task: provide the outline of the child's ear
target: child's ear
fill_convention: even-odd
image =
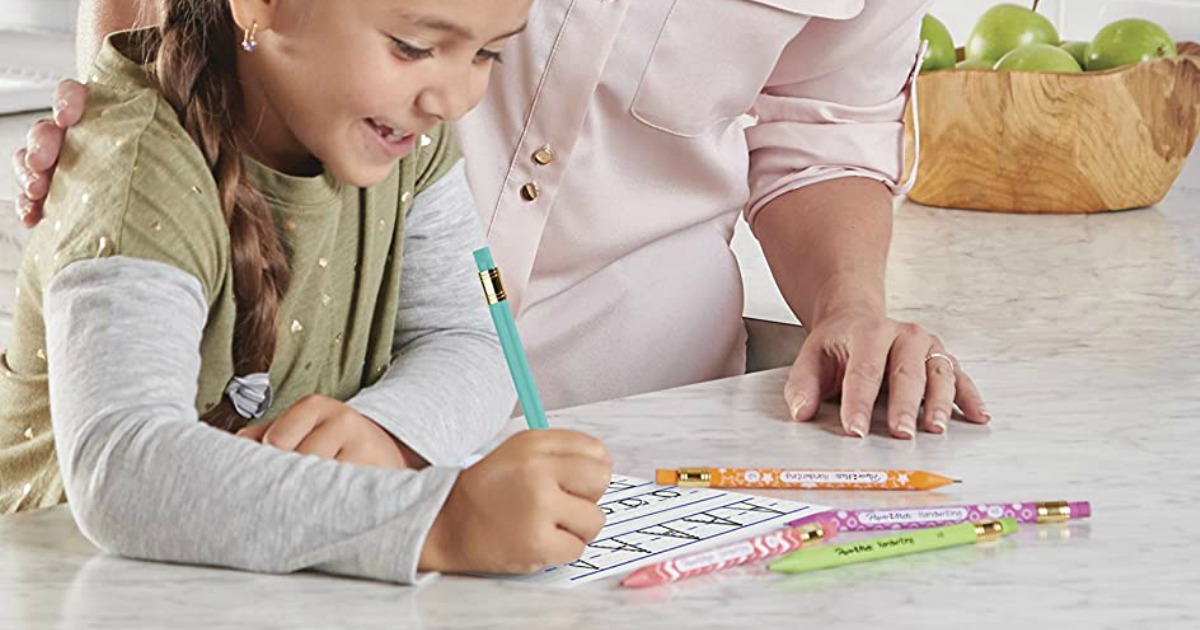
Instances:
[[[248,31],[257,25],[257,32],[262,33],[271,29],[280,6],[282,4],[281,0],[228,0],[233,18],[238,27],[244,31]]]

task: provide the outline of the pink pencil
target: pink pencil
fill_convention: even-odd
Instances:
[[[1091,507],[1089,502],[1045,502],[1006,503],[899,508],[847,511],[833,511],[817,514],[791,522],[792,526],[833,519],[841,531],[867,531],[913,529],[949,525],[991,518],[1011,518],[1024,523],[1051,523],[1090,517]]]
[[[640,588],[664,584],[780,555],[835,536],[838,530],[836,521],[818,519],[799,526],[792,526],[749,539],[697,553],[683,556],[640,569],[621,582],[624,587]]]

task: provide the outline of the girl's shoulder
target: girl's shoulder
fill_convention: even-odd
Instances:
[[[228,236],[213,178],[198,147],[179,122],[175,112],[154,88],[114,76],[93,76],[86,113],[79,125],[70,129],[46,206],[46,216],[30,246],[40,258],[42,277],[48,279],[70,263],[85,259],[118,255],[152,260],[174,266],[197,277],[211,297],[224,275]]]
[[[419,194],[435,183],[461,161],[462,153],[452,126],[445,122],[436,126],[418,139],[417,145],[412,155],[407,158],[405,166],[410,170],[414,183],[415,194]]]

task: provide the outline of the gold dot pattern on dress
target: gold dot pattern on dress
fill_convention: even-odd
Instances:
[[[192,185],[191,190],[194,194],[200,194],[202,193],[201,189],[197,186],[193,186]]]
[[[377,226],[379,231],[385,231],[387,227],[387,223],[386,220],[382,219],[378,222],[378,226]]]
[[[327,258],[319,258],[317,262],[318,266],[323,269],[327,268],[329,263]]]
[[[293,320],[290,327],[291,334],[298,334],[304,330],[302,323],[298,320]]]
[[[321,301],[324,306],[330,306],[332,303],[332,297],[327,294],[321,294]]]
[[[48,359],[47,358],[44,348],[40,348],[36,351],[36,355],[38,359],[44,362]]]
[[[412,193],[409,191],[404,191],[401,196],[401,203],[407,204],[412,198]]]
[[[148,224],[151,230],[155,232],[161,232],[161,222],[157,220],[153,220]]]
[[[283,225],[284,230],[288,232],[295,232],[297,228],[297,224],[291,220],[286,220]]]
[[[57,233],[61,230],[62,225],[62,221],[60,220],[56,220],[53,225],[53,231]]]
[[[432,143],[432,139],[426,135],[422,135],[420,138],[420,147],[429,147]]]
[[[343,343],[343,333],[340,332],[335,335],[334,342],[335,344],[340,345]]]
[[[32,440],[34,436],[33,429],[32,427],[29,427],[24,430],[23,437],[27,440]]]
[[[105,255],[109,247],[110,241],[106,236],[102,236],[98,238],[97,258]]]
[[[90,193],[83,193],[81,197],[81,201],[83,205],[87,205],[91,202],[91,197]]]

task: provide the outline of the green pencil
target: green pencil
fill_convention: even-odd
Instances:
[[[485,247],[475,251],[474,256],[482,285],[489,305],[489,310],[501,344],[527,424],[530,429],[545,429],[549,427],[545,412],[529,365],[501,279],[499,270],[496,266],[489,248]]]
[[[770,570],[783,573],[799,573],[900,556],[973,543],[993,541],[1017,531],[1018,525],[1014,519],[1006,518],[998,520],[990,519],[976,522],[924,529],[909,530],[888,536],[824,547],[819,547],[794,552],[769,565]]]

